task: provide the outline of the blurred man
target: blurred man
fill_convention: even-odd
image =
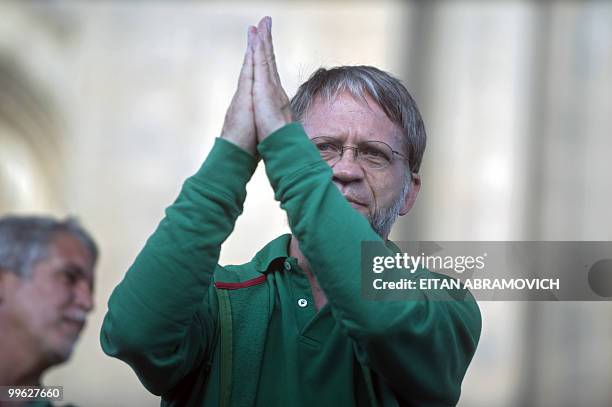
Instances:
[[[219,406],[330,406],[401,405],[432,406],[453,405],[458,401],[461,383],[480,336],[480,312],[472,298],[456,301],[414,301],[365,301],[361,296],[361,241],[385,241],[396,218],[412,209],[420,186],[419,168],[425,145],[425,132],[418,109],[404,86],[395,78],[375,68],[360,66],[318,70],[298,91],[291,105],[281,85],[273,53],[270,18],[263,18],[257,27],[250,27],[248,45],[236,92],[227,113],[222,134],[198,173],[186,181],[181,192],[110,299],[100,338],[104,351],[131,364],[146,387],[168,405]],[[287,214],[292,234],[279,237],[267,245],[246,265],[221,267],[216,264],[222,244],[231,232],[247,195],[245,188],[261,156],[276,197]],[[425,269],[415,279],[428,274]]]
[[[45,217],[25,217],[9,216],[0,219],[0,386],[40,386],[43,372],[48,368],[66,361],[70,356],[88,315],[93,306],[92,298],[94,271],[97,254],[96,245],[88,233],[74,220],[59,221]]]

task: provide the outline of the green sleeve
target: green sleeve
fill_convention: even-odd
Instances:
[[[101,330],[101,344],[105,353],[123,360],[133,368],[147,389],[157,395],[165,394],[201,362],[210,344],[217,316],[208,307],[208,292],[217,263],[221,245],[233,230],[235,222],[242,210],[246,194],[246,184],[256,168],[256,159],[230,142],[217,138],[209,156],[196,174],[186,180],[177,199],[165,212],[165,216],[149,239],[121,282],[114,290],[108,302],[108,308]]]
[[[477,346],[481,328],[480,312],[473,298],[466,301],[378,301],[364,300],[361,296],[361,241],[381,241],[365,217],[351,207],[332,182],[332,172],[309,140],[300,124],[292,123],[280,129],[260,143],[258,149],[266,165],[266,171],[282,208],[287,212],[292,233],[298,238],[302,252],[309,261],[313,272],[326,295],[334,316],[357,345],[359,359],[373,369],[402,401],[420,405],[454,405],[459,398],[461,382]]]

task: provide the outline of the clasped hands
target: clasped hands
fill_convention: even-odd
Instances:
[[[256,148],[257,144],[270,134],[292,121],[292,116],[287,95],[282,87],[276,65],[271,34],[271,17],[263,17],[256,27],[252,26],[248,28],[248,41],[242,68],[239,76],[237,88],[226,114],[221,137],[233,143],[254,156],[258,156]]]

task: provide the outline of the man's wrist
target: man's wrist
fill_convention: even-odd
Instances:
[[[235,146],[239,148],[250,155],[255,159],[258,160],[259,156],[257,152],[256,146],[253,141],[253,137],[247,137],[249,138],[232,136],[222,132],[219,138],[227,141],[231,143]]]
[[[263,129],[260,130],[262,131],[258,134],[259,138],[259,142],[261,142],[270,136],[286,126],[292,123],[291,119],[283,119],[278,121],[271,125],[270,125]]]
[[[276,131],[272,133],[264,140],[258,144],[257,148],[265,163],[267,174],[274,189],[281,177],[307,167],[320,163],[323,168],[329,169],[329,167],[325,164],[315,146],[310,141],[300,122],[292,122],[280,128]]]
[[[237,192],[241,191],[243,187],[249,180],[253,174],[257,166],[257,161],[254,156],[232,142],[226,139],[218,137],[211,151],[201,167],[198,171],[192,178],[199,182],[204,183],[219,185]]]

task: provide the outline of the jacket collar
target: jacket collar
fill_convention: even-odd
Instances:
[[[276,262],[285,260],[289,255],[288,251],[292,234],[284,234],[271,241],[256,254],[251,261],[258,272],[263,273],[267,272]],[[395,252],[401,252],[401,250],[392,240],[385,240],[385,244],[387,248]]]
[[[253,257],[252,262],[256,270],[262,273],[268,271],[275,261],[282,259],[283,262],[289,255],[288,250],[292,234],[284,234],[273,240],[265,246]]]

